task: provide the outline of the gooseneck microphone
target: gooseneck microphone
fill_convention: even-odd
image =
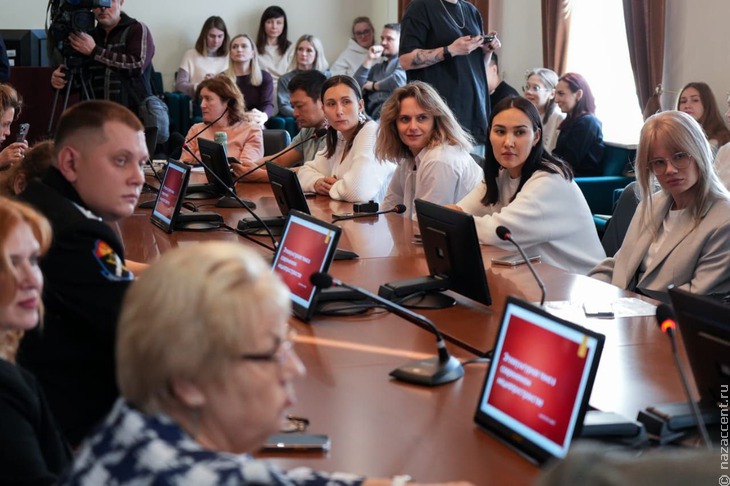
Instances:
[[[402,204],[399,204],[392,208],[392,209],[369,213],[362,213],[343,215],[333,215],[332,222],[336,222],[346,220],[355,219],[374,216],[390,213],[403,214],[406,210],[406,206]]]
[[[712,449],[712,444],[700,412],[697,402],[693,399],[685,371],[680,359],[677,346],[675,330],[677,326],[672,309],[666,304],[660,304],[656,310],[656,316],[657,322],[662,332],[668,335],[671,343],[672,354],[689,404],[700,434],[705,445],[708,449]]]
[[[435,334],[438,351],[438,357],[412,362],[393,370],[390,374],[393,378],[413,384],[429,386],[436,386],[448,383],[462,377],[464,372],[461,363],[449,353],[442,335],[435,325],[430,320],[403,307],[361,288],[347,284],[334,278],[328,274],[318,272],[311,275],[310,282],[317,287],[324,289],[333,286],[343,287],[353,291],[380,305],[394,314]]]
[[[509,229],[504,226],[498,226],[496,229],[497,236],[502,240],[511,242],[517,249],[526,263],[541,290],[541,297],[540,306],[542,307],[544,304],[546,296],[546,289],[544,284],[538,275],[534,267],[522,248],[512,237]]]
[[[272,161],[307,142],[324,137],[327,132],[327,128],[319,128],[309,137],[295,144],[288,147],[281,151],[277,154],[261,163],[257,165],[253,168],[243,174],[239,176],[234,180],[234,184],[237,183],[244,178],[257,170],[261,168],[268,162]]]
[[[273,247],[269,247],[254,239],[248,238],[252,241],[263,246],[272,251],[276,251],[277,242],[274,236],[270,229],[252,209],[252,205],[255,209],[255,204],[250,201],[244,201],[236,194],[235,187],[230,187],[225,184],[218,175],[207,166],[188,146],[186,141],[183,140],[182,147],[187,152],[219,182],[221,186],[225,187],[230,197],[239,203],[241,207],[247,210],[261,225],[265,229],[273,244]],[[171,139],[181,137],[180,133],[171,134]]]
[[[183,147],[206,131],[214,125],[219,121],[226,115],[228,110],[228,106],[227,105],[223,112],[215,119],[211,122],[207,124],[199,131],[190,137],[184,140],[184,143],[180,145]]]

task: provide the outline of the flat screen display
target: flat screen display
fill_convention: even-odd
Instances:
[[[574,436],[580,432],[604,342],[604,336],[553,316],[532,305],[510,296],[507,302],[494,349],[494,355],[478,405],[475,420],[480,425],[508,442],[529,457],[540,463],[552,457],[564,458]]]
[[[172,159],[168,160],[164,177],[158,193],[151,217],[151,222],[169,233],[173,231],[175,219],[179,213],[184,197],[185,192],[189,179],[189,168],[185,165]]]
[[[327,272],[335,252],[341,231],[339,227],[330,224],[293,209],[289,214],[287,222],[274,259],[273,270],[280,275],[290,290],[294,314],[303,320],[308,321],[312,317],[316,303],[318,288],[311,284],[310,278],[313,273],[320,272]]]

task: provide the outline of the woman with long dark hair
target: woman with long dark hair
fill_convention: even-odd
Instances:
[[[256,39],[256,43],[258,47],[259,63],[262,69],[270,73],[275,86],[281,75],[288,71],[289,65],[294,53],[291,42],[288,38],[288,25],[286,13],[280,6],[268,6],[262,14]]]
[[[323,84],[321,98],[325,115],[329,126],[326,137],[326,149],[318,153],[314,160],[308,162],[299,170],[298,174],[303,190],[325,195],[334,199],[354,202],[381,201],[395,167],[391,162],[378,160],[375,155],[375,146],[378,128],[378,124],[368,118],[364,111],[364,101],[357,81],[348,76],[333,76]]]
[[[574,181],[570,167],[544,149],[541,136],[542,128],[539,113],[533,104],[524,98],[516,97],[502,100],[493,109],[486,148],[484,170],[485,180],[457,204],[457,208],[478,216],[475,220],[480,243],[512,249],[511,243],[503,241],[496,234],[497,226],[506,226],[525,249],[540,255],[543,261],[571,272],[585,274],[606,255],[599,241],[590,210],[582,193]]]
[[[716,102],[715,97],[709,85],[703,82],[691,82],[683,87],[678,98],[676,109],[684,112],[692,116],[702,127],[714,151],[730,141],[730,133]]]
[[[565,161],[571,166],[575,177],[602,175],[601,163],[605,147],[603,143],[602,124],[595,115],[595,100],[589,85],[583,76],[577,73],[567,73],[560,77],[556,90],[556,102],[560,108],[567,116],[559,126],[559,133],[555,147],[552,153]]]

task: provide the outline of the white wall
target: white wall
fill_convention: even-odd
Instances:
[[[500,68],[504,80],[522,93],[520,87],[524,85],[525,72],[533,68],[542,66],[542,33],[540,0],[490,0],[490,8],[489,25],[485,27],[485,31],[497,31],[503,47],[498,51]]]
[[[320,37],[324,43],[328,60],[332,63],[350,36],[351,19],[359,15],[370,15],[378,31],[385,22],[397,21],[397,0],[248,0],[244,2],[208,0],[215,8],[208,8],[199,0],[126,0],[124,10],[143,21],[151,28],[158,46],[154,62],[169,88],[182,53],[193,45],[204,19],[211,15],[220,15],[225,19],[232,33],[249,33],[255,35],[261,12],[269,5],[277,4],[286,10],[290,25],[290,38],[295,39],[301,34],[311,33]],[[667,43],[664,80],[665,90],[676,91],[689,81],[705,81],[711,86],[721,106],[725,106],[727,92],[730,88],[730,51],[726,44],[727,23],[730,18],[730,0],[667,0]],[[523,84],[525,70],[542,65],[541,28],[541,0],[491,0],[490,24],[485,29],[498,31],[503,44],[500,54],[500,64],[506,80],[516,88]],[[44,28],[47,0],[23,0],[14,2],[13,8],[4,8],[0,20],[0,29]],[[663,99],[664,109],[674,106],[677,95],[669,93]]]
[[[301,34],[314,34],[322,40],[328,61],[333,63],[351,35],[351,20],[357,16],[364,15],[370,16],[375,26],[378,38],[382,24],[397,21],[397,0],[248,0],[244,1],[202,0],[125,0],[123,7],[125,12],[148,25],[152,32],[156,43],[156,53],[153,61],[156,69],[161,72],[167,89],[173,84],[173,76],[185,50],[193,47],[205,19],[212,15],[218,15],[225,19],[230,34],[248,33],[255,39],[261,12],[270,5],[278,5],[286,11],[289,22],[289,38],[294,42]],[[13,8],[4,8],[0,20],[0,29],[44,28],[47,0],[23,0],[14,2]]]
[[[730,2],[726,0],[697,0],[690,2],[683,0],[667,0],[667,20],[666,33],[667,47],[665,53],[663,84],[665,91],[679,91],[686,83],[694,81],[703,81],[710,84],[723,114],[726,108],[728,92],[730,88],[730,52],[727,41],[727,31],[730,18]],[[666,93],[662,98],[662,108],[667,109],[676,107],[676,103],[679,93]]]

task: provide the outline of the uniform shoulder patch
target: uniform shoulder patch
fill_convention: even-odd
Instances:
[[[101,273],[103,277],[110,281],[130,281],[134,279],[134,273],[126,267],[121,257],[104,241],[99,239],[95,241],[93,251],[94,256],[101,268]]]

